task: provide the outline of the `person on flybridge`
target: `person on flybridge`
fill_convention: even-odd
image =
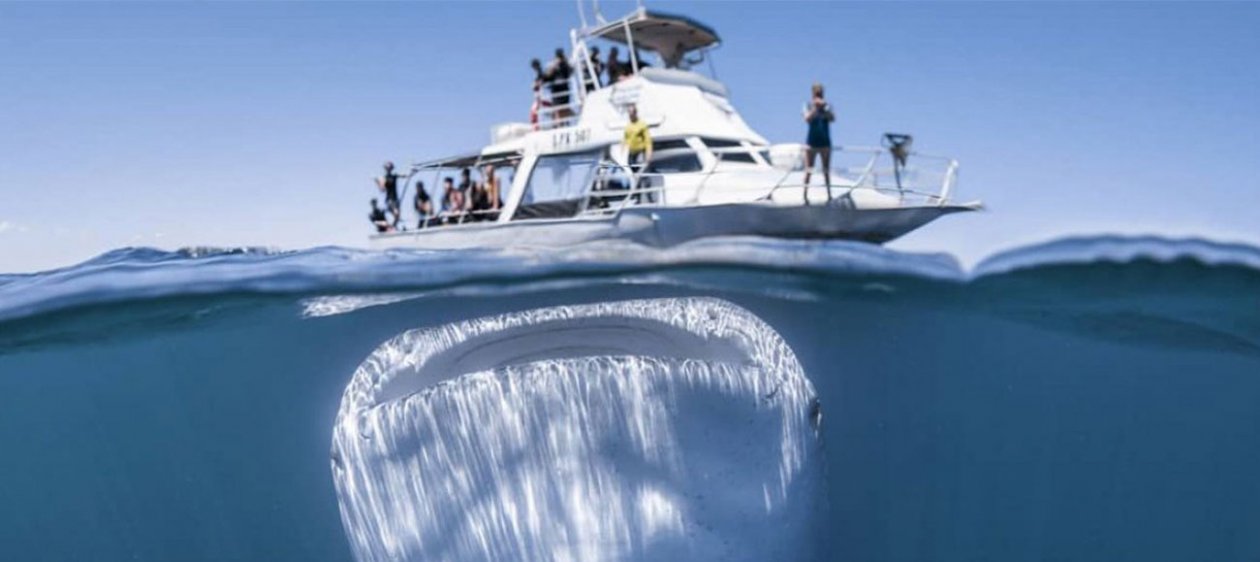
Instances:
[[[551,103],[556,107],[554,119],[558,120],[572,117],[574,113],[569,105],[571,100],[570,93],[570,80],[573,70],[562,48],[556,48],[554,57],[545,72],[551,96]]]
[[[600,51],[598,46],[592,46],[589,51],[589,66],[592,76],[588,77],[584,76],[585,89],[588,93],[600,87],[600,77],[603,73],[604,63],[599,59]]]
[[[605,67],[607,74],[607,84],[614,84],[623,79],[628,78],[631,74],[631,69],[629,64],[620,60],[618,47],[611,47]]]

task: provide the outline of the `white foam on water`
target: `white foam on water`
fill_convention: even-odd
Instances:
[[[425,293],[386,293],[384,294],[347,295],[333,295],[314,297],[303,299],[300,303],[303,309],[301,314],[302,318],[317,318],[345,314],[366,308],[391,304],[421,298]]]
[[[358,560],[796,560],[813,558],[813,525],[822,487],[818,408],[812,387],[789,348],[773,330],[750,313],[723,301],[700,298],[649,300],[544,309],[407,332],[383,344],[358,368],[345,392],[333,434],[333,471],[344,527]],[[488,366],[468,354],[494,355]],[[607,341],[627,341],[621,349]],[[467,373],[460,365],[478,366]]]

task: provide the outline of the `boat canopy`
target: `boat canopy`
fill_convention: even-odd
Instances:
[[[595,37],[658,53],[667,60],[680,58],[682,54],[717,45],[721,41],[715,30],[688,17],[640,9],[621,19],[607,23],[588,32],[588,36]]]
[[[515,164],[522,158],[522,154],[519,150],[487,154],[473,153],[455,156],[417,163],[412,165],[413,171],[426,170],[464,168],[488,165]]]

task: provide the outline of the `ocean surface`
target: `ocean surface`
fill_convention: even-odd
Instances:
[[[555,251],[377,252],[330,248],[288,252],[253,249],[117,250],[72,267],[34,274],[0,275],[0,560],[669,560],[1260,560],[1260,248],[1191,239],[1091,237],[1065,239],[995,255],[966,270],[951,255],[902,253],[860,243],[717,239],[661,250],[608,242]]]

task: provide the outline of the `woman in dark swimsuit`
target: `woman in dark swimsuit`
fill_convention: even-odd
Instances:
[[[825,101],[823,86],[816,82],[812,87],[812,95],[810,100],[804,108],[804,119],[808,125],[807,142],[807,147],[805,155],[806,165],[803,190],[805,203],[809,204],[808,189],[816,155],[820,156],[827,190],[827,200],[831,201],[830,165],[832,144],[830,134],[830,125],[834,120],[834,114],[830,105]]]

